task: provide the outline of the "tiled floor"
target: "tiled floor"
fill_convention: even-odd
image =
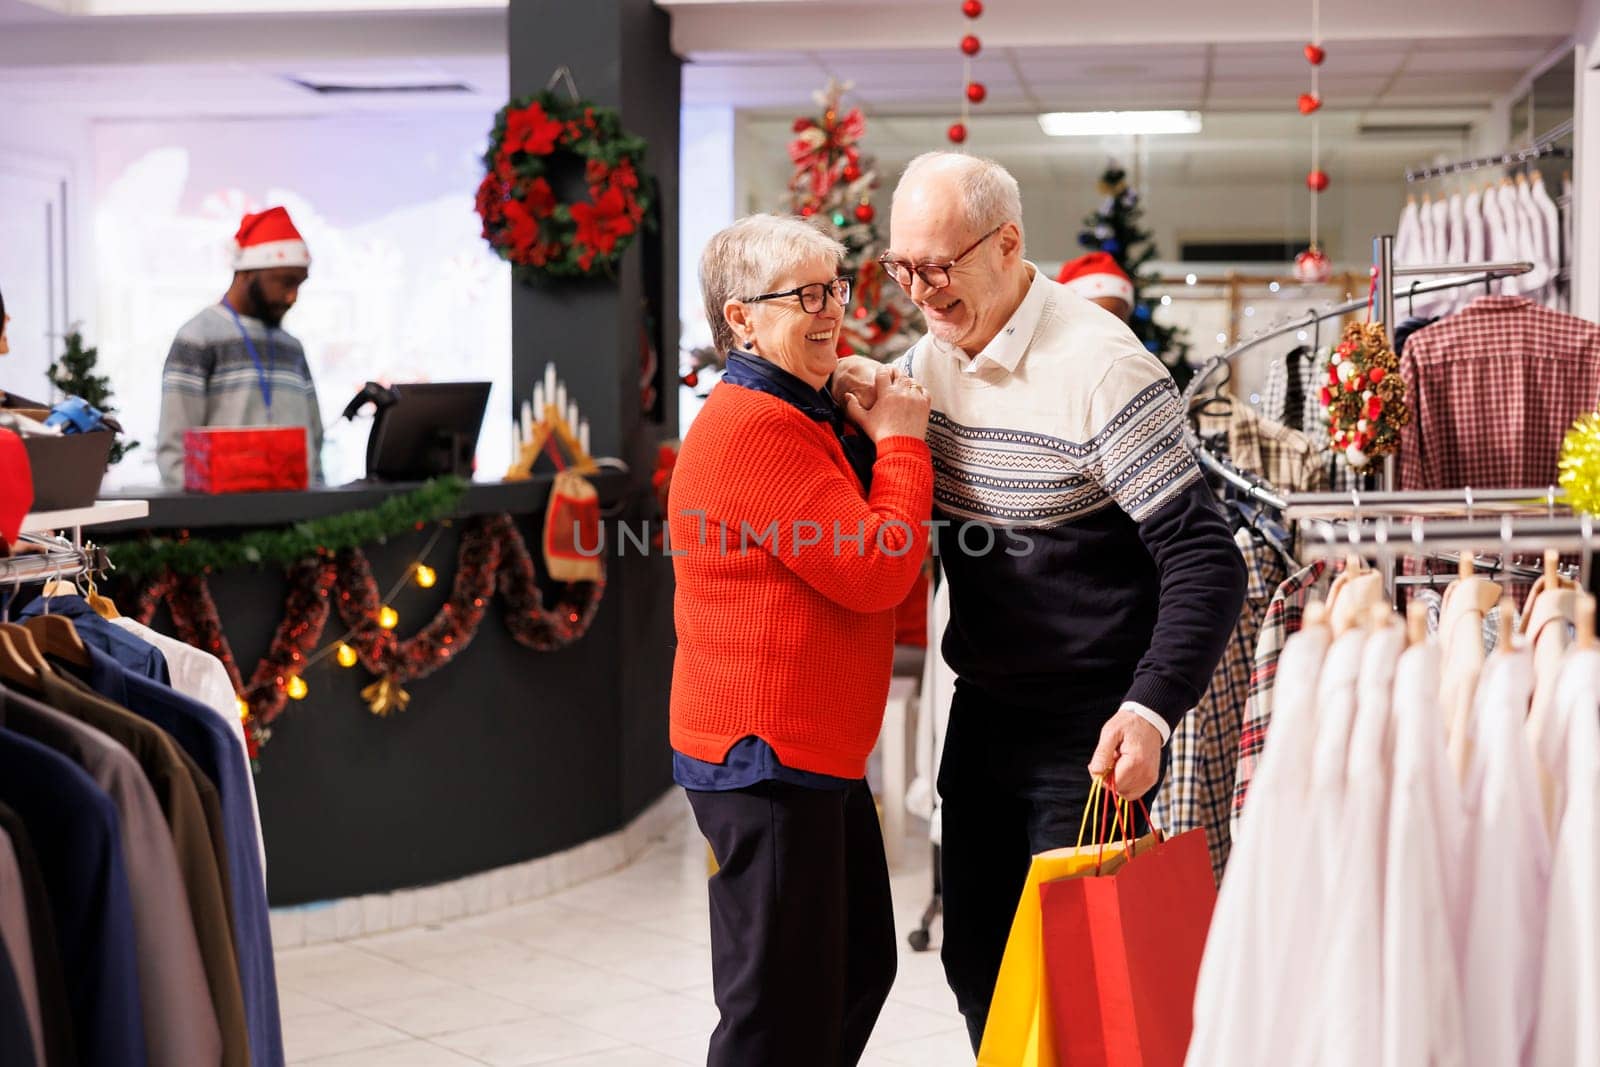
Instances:
[[[656,1067],[703,1064],[708,1035],[718,1019],[711,988],[704,849],[686,809],[675,829],[626,869],[580,887],[495,913],[334,944],[284,950],[276,957],[289,1063],[353,1067],[447,1067],[451,1065]],[[935,952],[914,953],[901,936],[899,975],[863,1060],[866,1067],[971,1065],[974,1060]],[[892,873],[895,908],[901,935],[914,928],[929,895],[929,858],[926,841],[908,843],[905,862]]]

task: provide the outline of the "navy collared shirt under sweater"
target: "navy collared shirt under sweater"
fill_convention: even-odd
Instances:
[[[806,382],[766,359],[736,350],[729,353],[722,383],[763,392],[784,400],[815,421],[829,424],[839,441],[846,458],[861,484],[864,499],[869,491],[876,452],[872,439],[851,424],[827,388],[813,389]],[[733,744],[722,763],[703,762],[673,751],[674,782],[687,789],[706,792],[740,790],[767,780],[814,789],[841,789],[851,784],[851,780],[785,767],[767,741],[752,735]]]
[[[127,668],[84,637],[91,662],[85,679],[96,692],[166,731],[212,781],[220,797],[231,885],[234,930],[253,1067],[283,1067],[284,1057],[268,908],[256,831],[249,800],[249,767],[238,741],[214,711],[171,688]]]
[[[95,647],[111,656],[117,663],[135,673],[170,686],[170,674],[165,658],[158,649],[98,615],[82,596],[68,595],[49,598],[39,597],[29,603],[20,614],[25,619],[47,614],[55,614],[68,619],[84,643]]]

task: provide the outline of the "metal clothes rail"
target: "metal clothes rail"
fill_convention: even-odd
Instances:
[[[1557,141],[1572,135],[1574,128],[1572,120],[1568,120],[1553,128],[1528,147],[1485,157],[1457,161],[1430,167],[1408,168],[1405,173],[1405,181],[1412,183],[1483,169],[1516,165],[1547,157],[1572,157],[1572,151],[1569,147],[1558,145]]]

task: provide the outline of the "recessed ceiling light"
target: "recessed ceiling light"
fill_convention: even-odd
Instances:
[[[1052,112],[1039,114],[1038,121],[1044,133],[1051,136],[1105,136],[1130,135],[1192,134],[1202,132],[1202,118],[1200,112],[1171,110],[1163,111],[1148,111]]]

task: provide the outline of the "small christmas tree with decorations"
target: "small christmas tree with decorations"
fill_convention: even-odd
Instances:
[[[1141,273],[1158,254],[1149,231],[1140,228],[1143,211],[1138,192],[1129,187],[1125,170],[1113,160],[1102,175],[1097,189],[1104,198],[1099,209],[1085,218],[1078,242],[1087,250],[1105,252],[1112,256],[1132,281],[1135,295],[1129,326],[1141,342],[1165,364],[1181,389],[1195,372],[1186,360],[1189,346],[1183,329],[1156,323],[1151,300],[1145,294],[1145,289],[1158,281],[1153,274]]]
[[[813,95],[822,113],[795,119],[789,153],[795,172],[789,183],[786,210],[816,220],[847,249],[843,270],[855,276],[855,290],[841,336],[840,355],[862,355],[883,362],[897,357],[920,336],[913,304],[876,261],[883,249],[871,196],[880,184],[874,158],[860,149],[867,123],[859,108],[842,109],[840,98],[847,87],[831,79],[825,89]]]
[[[52,385],[68,397],[79,397],[106,416],[112,416],[117,409],[110,404],[111,392],[108,377],[94,373],[98,359],[97,347],[85,347],[80,330],[75,327],[64,336],[65,352],[48,368],[47,377]],[[116,464],[129,452],[138,447],[138,442],[124,440],[119,436],[110,450],[109,464]]]

